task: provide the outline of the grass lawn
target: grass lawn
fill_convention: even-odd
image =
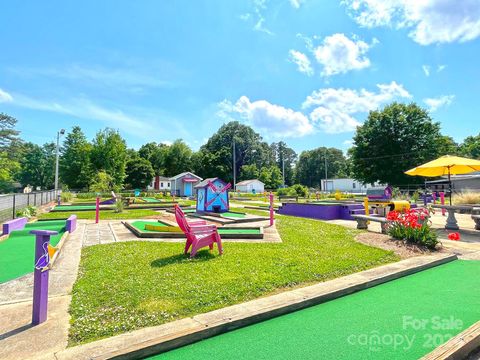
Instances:
[[[283,216],[279,216],[276,224],[284,243],[224,243],[225,254],[218,257],[216,249],[211,253],[206,250],[200,251],[195,259],[191,260],[182,254],[184,243],[127,242],[92,246],[83,249],[78,279],[74,286],[70,312],[72,317],[68,344],[74,345],[114,335],[147,326],[153,326],[249,300],[288,288],[326,280],[360,271],[400,259],[393,253],[363,245],[353,240],[358,231],[314,220]]]
[[[117,213],[112,210],[100,210],[100,220],[128,219],[136,219],[143,218],[149,216],[156,216],[160,215],[159,213],[150,209],[133,209],[131,210],[125,210],[121,213]],[[78,219],[88,219],[92,220],[95,219],[95,211],[61,211],[57,212],[52,212],[46,213],[39,215],[39,219],[64,219],[68,218],[72,214],[76,214]]]

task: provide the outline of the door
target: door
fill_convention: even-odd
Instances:
[[[192,183],[185,183],[184,186],[185,186],[184,189],[184,195],[187,196],[192,196]]]

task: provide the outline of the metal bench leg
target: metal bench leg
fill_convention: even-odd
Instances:
[[[387,223],[381,223],[381,230],[382,234],[387,234],[388,232],[388,230]]]
[[[471,218],[474,220],[475,224],[475,230],[480,230],[480,218]]]

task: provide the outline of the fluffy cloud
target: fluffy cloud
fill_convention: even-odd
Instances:
[[[425,76],[428,76],[426,77],[430,76],[430,66],[426,65],[423,65],[422,68],[425,74]]]
[[[429,106],[429,111],[433,112],[437,110],[441,107],[450,105],[453,101],[455,97],[454,95],[446,95],[435,98],[427,98],[422,101]]]
[[[322,75],[327,76],[333,75],[341,73],[345,73],[351,70],[361,69],[370,66],[370,61],[365,55],[372,46],[361,40],[357,40],[356,38],[350,39],[342,33],[337,33],[330,36],[325,37],[321,45],[314,49],[314,54],[316,59],[323,67]]]
[[[0,103],[11,102],[13,101],[13,97],[7,92],[1,89],[0,90]]]
[[[354,115],[360,113],[364,113],[378,108],[384,104],[398,98],[411,98],[411,94],[401,85],[393,81],[389,84],[377,84],[378,91],[374,92],[363,89],[358,90],[339,88],[326,88],[315,91],[306,99],[302,106],[305,109],[313,109],[310,114],[310,118],[314,125],[318,126],[327,133],[338,133],[352,131],[360,124]]]
[[[307,74],[305,75],[311,76],[315,73],[311,65],[311,63],[309,59],[304,53],[294,50],[290,50],[289,53],[289,59],[297,65],[297,69],[301,72]]]
[[[296,9],[300,8],[301,4],[302,4],[303,0],[290,0],[290,2],[291,6],[295,8]]]
[[[391,26],[398,28],[407,28],[411,29],[409,36],[419,44],[426,45],[437,43],[463,42],[475,39],[480,35],[480,2],[476,0],[425,0],[421,1],[415,0],[343,0],[350,14],[360,25],[368,27]]]
[[[272,104],[265,100],[260,100],[252,102],[245,96],[241,96],[235,104],[233,104],[226,100],[219,104],[220,109],[218,115],[228,121],[234,119],[236,114],[245,120],[255,128],[264,130],[273,136],[282,137],[300,137],[312,133],[314,129],[308,118],[303,113],[278,105]]]

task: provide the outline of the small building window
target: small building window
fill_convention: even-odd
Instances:
[[[164,186],[162,181],[161,184],[162,189]]]
[[[357,188],[356,187],[356,183],[354,181],[353,183],[353,189]]]
[[[167,187],[170,187],[170,182],[168,182],[167,185]]]

